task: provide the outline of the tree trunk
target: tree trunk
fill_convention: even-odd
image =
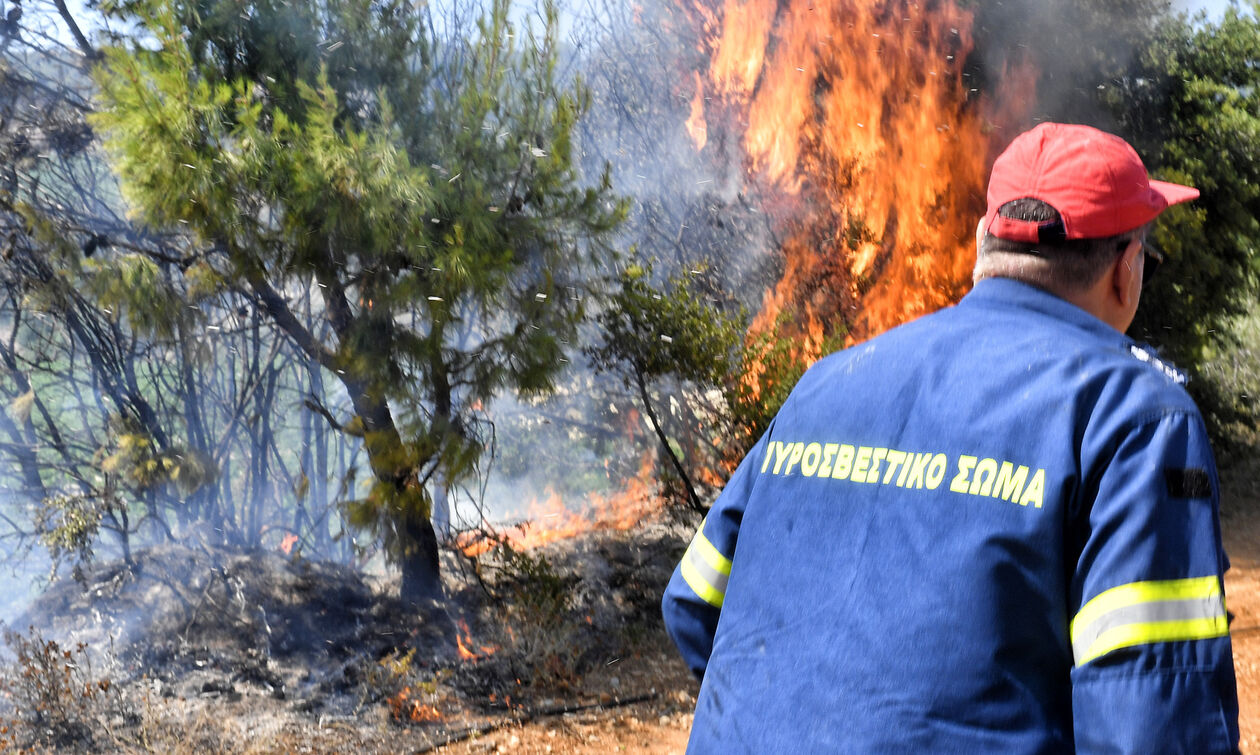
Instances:
[[[441,542],[448,542],[453,536],[451,524],[451,513],[448,490],[444,483],[435,475],[434,489],[432,503],[432,522],[436,535]]]
[[[307,443],[314,449],[313,465],[307,468],[310,481],[307,499],[310,503],[310,510],[317,513],[312,522],[313,531],[311,535],[315,552],[327,554],[331,551],[332,544],[326,512],[328,508],[329,454],[326,423],[312,423]],[[322,406],[325,402],[322,378],[315,363],[307,361],[311,393]]]
[[[423,506],[424,497],[415,468],[397,464],[403,444],[388,405],[382,398],[371,396],[362,383],[343,377],[356,413],[363,423],[365,446],[372,471],[378,480],[394,487],[399,495],[405,496],[407,500],[403,507],[388,514],[397,530],[397,542],[394,557],[398,560],[402,573],[400,596],[405,602],[416,604],[428,599],[442,599],[437,539],[430,519],[432,506]]]
[[[179,328],[179,362],[182,397],[188,438],[191,446],[206,458],[212,458],[202,410],[201,399],[207,394],[201,389],[193,370],[194,357],[190,342],[195,336],[180,323]],[[214,505],[214,498],[217,494],[218,485],[204,483],[188,496],[186,503],[177,510],[180,524],[186,527],[194,521],[206,521],[209,507]]]
[[[440,359],[433,359],[431,363],[431,382],[434,398],[433,427],[444,434],[449,432],[451,425],[453,403],[451,385],[443,364]],[[451,516],[448,487],[441,469],[437,469],[434,474],[433,495],[431,501],[432,524],[442,543],[448,542],[452,536],[451,525]]]
[[[442,600],[444,596],[441,582],[438,547],[434,529],[426,517],[407,517],[403,526],[409,546],[400,557],[400,563],[402,574],[400,597],[405,603],[420,604],[432,600]]]
[[[357,418],[362,422],[362,432],[370,466],[377,481],[397,486],[400,493],[406,485],[420,485],[420,481],[414,479],[415,470],[398,464],[399,452],[404,446],[385,396],[370,388],[369,381],[344,368],[336,354],[328,349],[294,316],[287,303],[260,274],[250,278],[250,284],[277,325],[289,334],[306,354],[337,375],[348,393]],[[419,510],[387,513],[397,528],[398,551],[394,554],[401,566],[402,578],[400,597],[405,601],[417,603],[429,598],[440,599],[442,595],[437,541],[428,511]],[[327,269],[316,269],[316,278],[321,286],[329,324],[341,340],[347,337],[355,318],[346,296],[345,288],[331,264]]]
[[[11,447],[9,451],[19,469],[24,483],[20,493],[29,500],[42,501],[47,498],[47,492],[41,477],[39,461],[35,451],[38,442],[29,418],[25,423],[25,432],[17,427],[7,412],[0,411],[0,429],[9,437]]]
[[[685,468],[670,444],[669,439],[658,419],[651,403],[650,397],[642,371],[636,365],[635,370],[636,381],[644,408],[650,422],[657,436],[663,451],[667,455],[684,485],[689,504],[693,509],[700,513],[707,513]]]

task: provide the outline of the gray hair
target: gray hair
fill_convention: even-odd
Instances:
[[[1088,289],[1097,283],[1133,239],[1145,237],[1147,226],[1141,226],[1121,234],[1101,239],[1062,240],[1047,242],[1018,242],[999,238],[986,232],[979,245],[973,281],[996,277],[1012,278],[1055,293],[1077,293]],[[1001,216],[1022,220],[1052,224],[1061,220],[1060,214],[1050,205],[1037,199],[1019,199],[1002,206],[999,211]]]

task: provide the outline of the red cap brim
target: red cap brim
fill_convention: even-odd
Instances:
[[[1152,189],[1164,197],[1169,206],[1197,199],[1200,195],[1200,191],[1193,187],[1151,179],[1149,182]]]

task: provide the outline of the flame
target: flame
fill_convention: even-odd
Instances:
[[[637,408],[631,407],[625,414],[625,422],[624,429],[625,435],[628,439],[632,439],[640,432],[644,425],[644,421],[641,414]]]
[[[411,697],[411,690],[408,685],[396,695],[385,698],[395,721],[428,722],[440,721],[444,718],[435,705],[423,703]]]
[[[694,72],[695,89],[691,104],[690,115],[685,124],[687,130],[698,150],[702,150],[707,142],[707,124],[704,117],[704,86],[699,72]]]
[[[459,630],[456,635],[458,657],[465,660],[477,660],[496,653],[497,648],[493,646],[475,646],[472,640],[471,633],[466,622],[462,619],[458,621]]]
[[[971,50],[971,13],[952,0],[924,4],[913,0],[839,0],[829,3],[784,3],[777,0],[723,0],[717,9],[699,0],[695,12],[709,57],[706,77],[717,102],[711,102],[708,125],[740,129],[749,179],[760,187],[783,230],[784,271],[778,283],[765,293],[751,332],[776,333],[785,314],[790,322],[782,336],[795,340],[794,357],[810,363],[820,357],[826,335],[847,332],[850,343],[956,301],[968,289],[974,258],[974,226],[983,209],[986,169],[994,147],[988,130],[993,120],[1013,125],[1018,118],[996,119],[981,106],[964,77],[962,63]]]
[[[654,454],[648,453],[641,458],[637,476],[628,481],[619,492],[609,495],[589,494],[581,510],[572,510],[554,489],[548,488],[543,498],[534,498],[526,505],[522,523],[499,534],[501,539],[516,550],[525,550],[595,530],[624,530],[634,526],[659,509],[653,495]],[[469,533],[459,540],[461,550],[468,556],[481,555],[496,546],[496,540],[482,537],[477,533]]]
[[[286,555],[290,555],[293,547],[299,540],[299,536],[293,533],[289,533],[284,536],[278,548]]]

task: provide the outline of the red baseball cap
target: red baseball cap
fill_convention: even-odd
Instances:
[[[1118,235],[1151,221],[1169,206],[1197,198],[1201,192],[1194,188],[1150,179],[1140,157],[1124,139],[1088,126],[1053,123],[1043,123],[1016,137],[993,164],[987,195],[988,207],[984,223],[985,230],[998,238],[1031,243],[1041,240],[1048,229],[1055,237],[1067,239],[1099,239]],[[1026,198],[1038,199],[1054,207],[1062,217],[1062,225],[1000,217],[999,209],[1008,202]]]

